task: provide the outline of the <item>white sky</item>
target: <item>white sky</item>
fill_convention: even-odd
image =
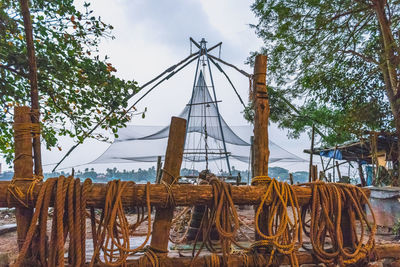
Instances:
[[[109,55],[111,64],[118,70],[117,75],[127,80],[134,79],[141,85],[190,54],[189,37],[193,37],[197,41],[204,37],[207,41],[209,47],[221,41],[223,42],[221,54],[221,58],[250,73],[252,69],[244,63],[250,52],[258,50],[262,44],[248,24],[256,23],[256,19],[250,9],[252,1],[238,0],[222,0],[218,1],[206,0],[162,0],[158,1],[140,0],[116,0],[112,1],[96,0],[91,3],[95,16],[101,16],[102,20],[114,26],[113,34],[116,39],[103,41],[100,47],[101,55]],[[178,115],[190,98],[195,70],[195,61],[186,69],[158,87],[136,107],[140,110],[148,108],[146,118],[136,117],[132,120],[132,124],[143,125],[168,125],[171,116]],[[216,68],[213,72],[218,100],[222,100],[220,107],[221,114],[229,125],[246,125],[241,113],[242,106],[228,83]],[[109,144],[91,140],[78,148],[65,162],[62,167],[73,166],[94,160],[107,148]],[[279,130],[276,126],[270,125],[270,138],[276,143],[285,149],[305,159],[309,156],[303,153],[303,149],[310,147],[309,137],[305,135],[298,140],[287,140],[286,131]],[[248,79],[233,70],[226,67],[224,69],[230,77],[245,102],[247,102],[249,85]],[[71,140],[62,139],[63,152],[43,151],[43,160],[45,165],[57,162],[66,152],[72,144]],[[154,164],[136,163],[128,166],[113,164],[106,166],[85,166],[80,168],[93,167],[97,170],[102,171],[106,168],[115,166],[128,169],[146,168]],[[309,169],[307,164],[292,164],[278,165],[292,171]],[[52,166],[45,166],[44,171],[50,171]],[[82,1],[77,1],[78,7]],[[132,101],[138,98],[134,97]]]

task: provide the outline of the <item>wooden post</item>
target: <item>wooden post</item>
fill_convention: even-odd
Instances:
[[[336,163],[336,167],[338,175],[338,178],[339,182],[342,182],[342,178],[341,173],[339,168],[339,164],[337,160],[335,163]]]
[[[269,112],[270,112],[266,82],[267,58],[265,55],[257,55],[255,61],[253,80],[254,110],[255,108],[254,121],[254,176],[261,176],[268,175],[268,162],[270,153],[268,143],[268,126]]]
[[[257,55],[255,59],[253,82],[253,89],[254,117],[254,134],[253,153],[254,157],[253,162],[253,169],[254,177],[261,176],[268,176],[268,165],[270,150],[269,152],[268,133],[269,105],[267,88],[266,83],[267,59],[266,55]],[[267,214],[263,209],[259,217],[259,228],[261,232],[268,233],[268,227],[266,223],[268,221]],[[258,240],[262,239],[256,232],[255,239]]]
[[[294,183],[293,178],[293,173],[289,173],[289,180],[291,185],[295,184]]]
[[[34,130],[33,142],[35,174],[39,176],[43,175],[42,169],[41,154],[40,131],[40,121],[39,98],[38,91],[37,68],[36,59],[33,38],[33,34],[32,23],[29,8],[29,0],[20,0],[21,10],[22,15],[24,23],[24,28],[26,37],[27,51],[28,60],[29,66],[29,77],[31,89],[31,122],[38,125]]]
[[[169,136],[164,165],[164,170],[162,174],[162,179],[165,183],[170,184],[174,182],[174,179],[180,175],[180,171],[183,155],[186,127],[186,120],[176,117],[172,117],[169,134]],[[164,252],[168,252],[168,244],[172,219],[173,217],[174,207],[160,208],[159,206],[156,210],[151,241],[151,247],[157,251]]]
[[[161,180],[162,169],[162,165],[161,156],[158,156],[157,161],[156,177],[156,183],[159,184],[160,184]]]
[[[251,148],[250,152],[251,154],[250,161],[251,173],[251,177],[252,177],[256,176],[254,174],[254,136],[251,136],[250,139]],[[251,180],[250,182],[249,180],[247,184],[250,184]]]
[[[360,159],[358,162],[358,168],[361,184],[362,186],[366,186],[367,185],[366,180],[364,176],[364,173],[362,169],[362,165]]]
[[[15,186],[25,183],[22,179],[27,179],[30,183],[33,176],[32,141],[32,138],[30,130],[31,117],[30,116],[30,108],[25,106],[20,107],[15,107],[14,112],[14,131],[15,149],[14,172],[14,178]],[[17,234],[19,250],[21,249],[27,233],[33,214],[33,209],[20,206],[16,208]]]
[[[314,182],[318,180],[318,169],[317,165],[313,165],[311,171],[312,169],[312,181]]]
[[[311,176],[313,165],[313,160],[314,144],[315,132],[315,128],[314,123],[312,127],[311,144],[310,154],[309,169],[309,182],[313,181],[312,180],[312,174]]]

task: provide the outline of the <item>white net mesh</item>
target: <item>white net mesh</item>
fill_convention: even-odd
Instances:
[[[192,98],[178,117],[188,120],[188,126],[185,144],[184,161],[191,162],[198,162],[222,160],[226,159],[225,150],[223,140],[225,140],[226,150],[230,159],[233,159],[248,163],[250,159],[250,138],[253,134],[252,126],[237,126],[229,127],[222,117],[218,113],[216,102],[210,94],[202,72],[200,72],[196,85],[193,90]],[[159,156],[164,157],[168,140],[169,126],[164,127],[160,126],[142,126],[132,125],[118,131],[119,136],[109,148],[98,158],[91,163],[118,163],[141,162],[156,162]],[[303,159],[283,149],[273,142],[269,140],[270,156],[269,162],[272,163],[280,161],[285,162],[303,162]]]

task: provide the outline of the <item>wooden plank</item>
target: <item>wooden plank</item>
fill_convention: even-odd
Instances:
[[[177,206],[205,205],[212,203],[212,187],[209,185],[180,184],[171,186],[171,190],[174,196]],[[235,204],[242,205],[256,205],[260,203],[261,197],[265,194],[266,190],[265,186],[232,186],[232,198]],[[124,206],[142,205],[146,205],[146,195],[145,189],[146,185],[142,184],[128,184],[122,195],[122,202]],[[106,184],[93,184],[88,192],[87,201],[87,206],[98,208],[103,207],[106,194]],[[167,198],[167,193],[164,185],[156,184],[151,184],[150,189],[151,206],[165,206],[165,202]],[[310,187],[293,185],[292,187],[296,194],[300,205],[304,205],[308,204],[311,198],[311,191]],[[7,189],[10,181],[0,181],[0,207],[8,207],[7,202]],[[42,183],[40,183],[35,186],[33,193],[33,203],[29,203],[33,207],[39,193]],[[10,201],[10,207],[14,207],[18,206],[18,202],[11,198]],[[20,185],[21,190],[26,191],[29,185]],[[367,187],[362,189],[369,197],[370,191]],[[53,191],[53,200],[55,195]],[[51,206],[54,204],[51,201]],[[268,204],[269,200],[265,202]]]
[[[207,256],[199,256],[193,263],[191,266],[192,257],[163,257],[159,258],[160,266],[170,267],[168,266],[176,267],[199,266],[209,266],[206,262]],[[229,255],[228,266],[238,267],[253,266],[266,266],[269,259],[269,254],[263,254],[265,255],[258,254],[257,261],[256,263],[251,257],[247,265],[244,264],[243,257],[239,255]],[[378,259],[389,258],[396,259],[400,259],[400,244],[385,244],[383,245],[376,245],[375,250],[376,255]],[[299,265],[306,264],[317,264],[319,263],[315,257],[311,253],[302,251],[304,252],[297,252],[296,254],[299,264]],[[139,260],[135,259],[136,260],[129,260],[126,262],[126,266],[137,267],[145,267],[139,264]],[[280,260],[281,265],[290,265],[288,257],[284,257],[280,256]],[[151,263],[148,261],[146,266],[152,267]],[[100,266],[99,264],[94,266]]]
[[[164,183],[164,191],[168,191],[166,187],[178,181],[174,180],[180,175],[180,170],[183,157],[186,129],[186,120],[178,117],[172,117],[166,153],[165,158],[164,169],[162,173],[161,182]],[[151,242],[151,247],[157,251],[166,252],[168,251],[168,243],[170,234],[170,230],[174,211],[174,206],[172,206],[158,207],[157,206],[154,221]],[[166,200],[164,205],[170,205]]]

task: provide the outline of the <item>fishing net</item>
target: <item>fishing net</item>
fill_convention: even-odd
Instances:
[[[200,162],[220,160],[225,160],[227,154],[230,159],[234,159],[247,163],[250,161],[250,138],[253,134],[252,126],[234,126],[230,127],[220,115],[218,108],[217,103],[210,94],[203,73],[200,71],[196,84],[193,89],[192,97],[179,116],[187,120],[188,124],[185,144],[184,161],[191,162]],[[141,162],[156,162],[159,155],[163,159],[166,149],[169,131],[169,126],[145,126],[131,125],[119,130],[118,137],[110,147],[98,158],[91,163],[118,163]],[[285,150],[273,142],[269,140],[270,156],[270,163],[281,161],[284,162],[303,162],[303,159]]]

